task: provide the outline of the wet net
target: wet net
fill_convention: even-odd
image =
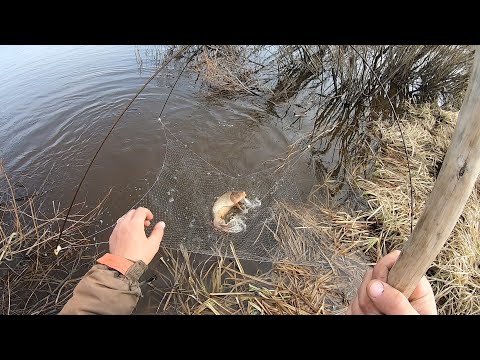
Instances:
[[[319,270],[324,269],[331,271],[335,276],[336,289],[350,298],[359,285],[365,268],[364,261],[355,255],[344,256],[335,248],[333,239],[323,236],[317,228],[322,225],[306,226],[302,219],[308,218],[307,209],[303,204],[295,178],[295,164],[301,155],[288,156],[280,163],[257,172],[237,177],[226,174],[196,153],[165,127],[166,149],[161,168],[155,181],[139,204],[150,209],[156,219],[162,219],[168,225],[161,246],[172,249],[184,249],[190,252],[213,256],[236,257],[242,259],[273,263],[284,262],[312,266]],[[249,200],[261,205],[250,209],[242,216],[245,222],[243,230],[237,233],[228,233],[214,229],[213,222],[212,208],[217,197],[231,190],[245,191]],[[292,214],[286,209],[294,209]]]
[[[165,221],[168,227],[161,245],[168,248],[179,249],[182,245],[189,251],[210,255],[233,256],[231,244],[239,258],[262,261],[284,258],[285,254],[275,236],[276,221],[275,216],[275,207],[280,202],[298,204],[302,203],[291,166],[287,163],[247,175],[234,177],[223,172],[206,161],[170,132],[166,130],[166,152],[163,163],[154,184],[139,205],[149,208],[156,218]],[[212,208],[216,198],[228,191],[246,191],[248,201],[260,200],[261,205],[251,209],[243,216],[246,225],[243,230],[237,233],[229,233],[215,229],[213,225]]]

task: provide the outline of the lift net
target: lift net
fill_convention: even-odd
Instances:
[[[276,226],[275,207],[278,202],[285,202],[298,205],[301,201],[292,171],[287,164],[248,175],[235,177],[226,174],[213,166],[191,150],[177,138],[166,133],[166,153],[163,165],[154,184],[139,205],[151,210],[156,219],[165,221],[167,227],[161,246],[177,249],[183,246],[189,251],[212,255],[232,256],[231,243],[237,256],[244,259],[267,261],[284,257],[278,240],[275,235]],[[213,226],[212,208],[216,198],[228,191],[246,191],[248,200],[254,203],[257,198],[262,205],[249,209],[248,213],[242,215],[245,225],[244,229],[237,233],[229,233],[217,230]]]

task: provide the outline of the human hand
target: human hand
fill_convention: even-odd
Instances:
[[[148,265],[158,251],[164,232],[165,224],[162,220],[156,224],[149,238],[146,237],[144,227],[149,227],[153,218],[153,214],[146,208],[140,207],[131,210],[117,220],[117,224],[112,233],[109,240],[109,248],[111,254],[123,257],[134,262],[141,260]]]
[[[433,291],[430,284],[425,276],[423,276],[415,289],[409,299],[408,299],[398,290],[386,283],[389,271],[396,262],[400,254],[400,250],[396,250],[384,256],[372,269],[368,270],[356,295],[347,310],[348,315],[376,314],[397,315],[436,315],[437,311]]]

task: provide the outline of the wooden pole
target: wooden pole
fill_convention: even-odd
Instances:
[[[389,273],[388,283],[400,291],[408,298],[412,293],[421,278],[426,272],[442,248],[457,222],[472,191],[480,171],[480,46],[476,46],[475,51],[475,56],[468,87],[458,118],[455,130],[452,139],[433,189],[426,203],[425,208],[413,231],[410,240],[406,242],[398,260]]]

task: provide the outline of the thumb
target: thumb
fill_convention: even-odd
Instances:
[[[414,315],[418,313],[411,305],[407,298],[399,291],[388,284],[376,279],[370,281],[367,286],[367,294],[380,312],[387,315]]]
[[[160,243],[162,240],[164,233],[165,224],[163,221],[159,221],[154,227],[148,239],[151,241],[153,247],[154,244],[157,247],[159,247]]]

